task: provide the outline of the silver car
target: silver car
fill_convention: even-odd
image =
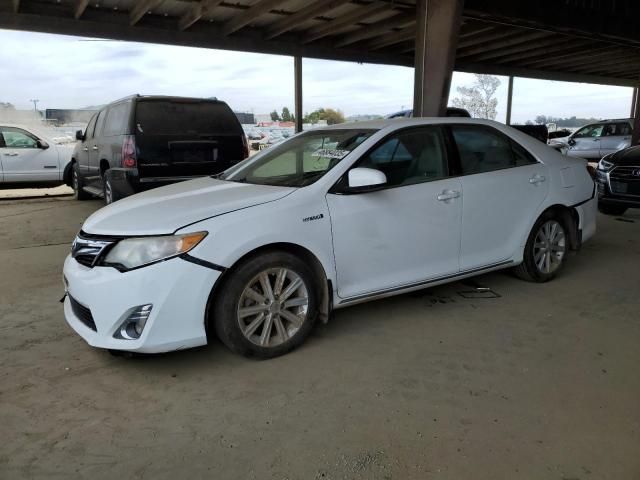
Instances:
[[[590,160],[598,161],[604,156],[618,151],[631,146],[632,126],[632,119],[620,119],[618,120],[607,120],[597,123],[586,125],[575,132],[566,139],[568,146],[567,156],[583,158]]]

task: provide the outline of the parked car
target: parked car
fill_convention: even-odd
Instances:
[[[72,184],[77,199],[84,200],[94,195],[103,196],[107,204],[129,195],[162,185],[218,173],[249,156],[248,143],[238,119],[226,103],[212,99],[134,95],[109,104],[92,117],[85,131],[77,131],[78,143],[74,151],[72,160],[73,166]]]
[[[632,128],[632,119],[621,119],[619,120],[607,120],[600,122],[587,125],[581,128],[566,138],[566,142],[568,146],[567,156],[582,158],[596,162],[606,155],[613,153],[628,147],[631,145]]]
[[[70,163],[73,146],[64,145],[60,144],[45,134],[31,127],[12,124],[0,124],[0,188],[31,187],[48,187],[61,185],[65,183],[65,178],[70,176]]]
[[[611,215],[621,215],[629,208],[640,208],[640,146],[634,146],[605,156],[599,163],[596,172],[596,179],[598,190],[598,204],[600,212]]]
[[[536,282],[548,282],[560,272],[569,254],[594,234],[596,211],[595,187],[583,160],[565,157],[525,134],[497,122],[459,118],[416,118],[335,125],[304,132],[269,148],[214,178],[204,178],[148,191],[99,210],[86,220],[64,264],[65,316],[70,326],[94,347],[139,352],[160,352],[203,345],[215,334],[234,352],[264,358],[284,354],[302,343],[318,318],[325,322],[332,309],[449,282],[498,269],[513,268],[520,278]]]
[[[447,107],[446,112],[446,117],[452,117],[471,118],[470,113],[466,109],[455,107]],[[413,118],[413,109],[408,110],[404,110],[391,114],[386,117],[387,119],[402,118]]]
[[[537,139],[543,143],[548,144],[549,133],[546,125],[510,125],[514,128],[517,129],[530,136]]]

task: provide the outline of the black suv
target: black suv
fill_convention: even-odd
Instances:
[[[76,132],[78,142],[73,153],[71,183],[77,199],[81,200],[89,198],[93,195],[103,196],[107,204],[129,195],[151,188],[201,176],[217,174],[247,157],[249,153],[247,140],[238,119],[226,103],[218,100],[160,96],[145,96],[135,95],[114,102],[104,107],[92,117],[84,133],[80,131]]]
[[[598,164],[596,172],[596,180],[598,191],[598,202],[599,210],[603,213],[613,215],[621,215],[629,208],[640,208],[640,146],[633,146],[605,156]]]

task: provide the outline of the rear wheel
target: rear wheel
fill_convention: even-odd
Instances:
[[[624,214],[627,208],[625,207],[614,205],[599,203],[598,206],[598,210],[602,213],[608,215],[620,215]]]
[[[297,257],[286,252],[271,252],[249,259],[230,272],[230,276],[221,288],[213,309],[213,316],[216,332],[221,341],[233,351],[242,355],[263,358],[271,358],[287,353],[301,344],[309,334],[317,317],[318,299],[315,277],[308,265]]]
[[[83,189],[84,182],[80,174],[78,164],[74,163],[72,168],[71,181],[72,187],[74,191],[74,198],[79,201],[90,199],[91,195],[85,191]]]
[[[548,211],[538,219],[531,232],[525,246],[523,262],[513,270],[517,276],[525,280],[535,282],[545,282],[553,279],[564,265],[569,247],[569,237],[567,228],[563,219]]]
[[[114,185],[113,178],[111,170],[106,170],[103,175],[103,192],[105,204],[109,205],[110,204],[122,198],[117,189],[114,189]]]

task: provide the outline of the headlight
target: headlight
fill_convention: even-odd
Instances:
[[[614,167],[614,163],[608,161],[603,158],[598,164],[598,169],[606,172],[610,170]]]
[[[198,232],[189,234],[147,237],[131,238],[122,240],[115,245],[109,252],[103,262],[103,265],[113,266],[122,270],[128,270],[180,255],[186,253],[195,247],[200,241],[206,237],[207,232]]]

